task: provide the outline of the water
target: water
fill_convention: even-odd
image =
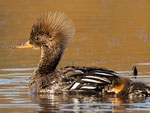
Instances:
[[[54,112],[65,112],[88,113],[102,112],[106,113],[117,112],[128,112],[132,113],[136,112],[141,113],[149,113],[150,109],[150,98],[131,100],[122,100],[118,98],[107,97],[103,98],[98,95],[71,94],[43,95],[31,95],[28,90],[28,84],[30,75],[36,67],[40,57],[40,50],[24,49],[9,49],[10,46],[24,42],[29,38],[30,28],[40,13],[50,11],[58,11],[65,12],[73,21],[76,28],[76,35],[69,43],[58,68],[64,66],[70,65],[85,66],[93,66],[106,67],[110,69],[115,70],[122,76],[127,77],[133,80],[145,82],[148,85],[150,85],[150,43],[150,16],[149,12],[150,8],[150,0],[141,0],[132,1],[128,0],[124,1],[120,0],[112,1],[114,0],[94,0],[92,1],[88,0],[84,1],[78,0],[70,0],[72,1],[65,0],[61,1],[57,0],[46,0],[42,1],[38,0],[33,1],[25,0],[15,0],[7,1],[1,0],[0,9],[0,60],[0,113],[36,113],[41,112],[45,113]],[[137,66],[139,74],[136,80],[131,76],[133,64]]]

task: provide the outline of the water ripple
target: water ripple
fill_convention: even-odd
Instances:
[[[35,68],[11,68],[9,69],[0,69],[0,71],[8,71],[6,72],[13,71],[29,71],[37,69]]]

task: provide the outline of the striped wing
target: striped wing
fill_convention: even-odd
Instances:
[[[67,79],[71,84],[70,84],[68,89],[71,90],[92,90],[101,91],[103,90],[105,86],[110,85],[114,79],[118,77],[115,72],[107,69],[102,68],[88,67],[66,67],[64,72],[63,77]]]

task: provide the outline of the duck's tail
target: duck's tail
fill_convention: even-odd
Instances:
[[[132,71],[133,69],[133,78],[135,78],[136,79],[138,74],[138,70],[137,70],[136,66],[133,66]]]

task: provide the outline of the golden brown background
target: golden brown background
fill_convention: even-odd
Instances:
[[[149,56],[150,56],[150,19],[150,0],[86,0],[34,0],[13,0],[9,1],[5,1],[1,2],[0,7],[0,37],[1,41],[0,48],[1,53],[0,56],[0,68],[26,67],[34,67],[39,59],[39,51],[29,50],[15,50],[9,49],[9,46],[24,42],[29,38],[30,29],[33,23],[36,19],[38,15],[44,12],[53,11],[59,11],[63,12],[70,17],[73,21],[76,28],[76,34],[69,44],[69,45],[60,64],[61,66],[68,65],[73,65],[100,66],[110,68],[116,70],[130,70],[132,66],[138,63],[146,63],[150,62]],[[140,69],[143,70],[142,66],[139,66]]]

